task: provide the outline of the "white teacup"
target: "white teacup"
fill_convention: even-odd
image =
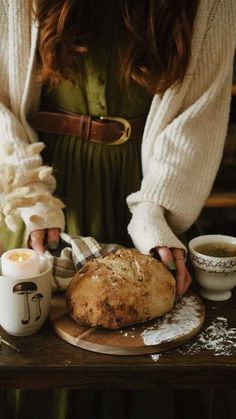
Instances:
[[[204,298],[215,301],[221,301],[229,299],[231,296],[231,291],[236,285],[236,256],[228,256],[224,257],[219,255],[215,256],[204,254],[203,247],[207,249],[207,245],[214,243],[223,246],[223,244],[232,246],[236,245],[236,237],[214,234],[212,235],[205,235],[194,238],[189,243],[189,250],[191,262],[195,269],[196,279],[200,285],[200,293]]]
[[[16,336],[25,336],[34,334],[41,328],[47,317],[49,312],[51,299],[52,268],[49,261],[42,257],[40,259],[40,273],[31,277],[23,278],[12,278],[0,275],[0,325],[10,334]]]

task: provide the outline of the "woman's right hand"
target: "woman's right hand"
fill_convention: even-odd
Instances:
[[[28,246],[36,251],[42,256],[45,251],[45,247],[47,244],[47,248],[54,249],[58,248],[60,239],[60,229],[58,228],[51,228],[49,229],[40,229],[32,231],[29,237],[28,244]]]
[[[181,298],[188,288],[192,280],[185,263],[185,253],[183,249],[177,248],[169,248],[165,246],[163,247],[157,247],[153,249],[154,253],[156,252],[159,256],[161,260],[167,267],[171,271],[175,271],[176,287],[176,293],[178,298]]]

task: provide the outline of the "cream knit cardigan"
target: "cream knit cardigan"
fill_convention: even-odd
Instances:
[[[156,245],[185,248],[176,236],[188,229],[198,216],[210,191],[221,160],[228,121],[232,75],[232,65],[236,36],[236,0],[200,0],[194,30],[192,45],[192,58],[182,86],[169,89],[161,96],[154,97],[147,120],[143,138],[142,149],[143,179],[140,190],[128,196],[127,200],[132,216],[128,231],[136,247],[143,253],[147,253]],[[0,0],[0,213],[10,228],[14,230],[19,216],[23,219],[26,225],[26,237],[33,229],[54,227],[65,228],[61,202],[53,196],[55,185],[52,169],[42,165],[40,153],[44,144],[37,142],[37,134],[31,129],[26,120],[27,114],[38,108],[40,94],[40,86],[35,79],[35,60],[38,30],[37,24],[30,14],[28,0]]]

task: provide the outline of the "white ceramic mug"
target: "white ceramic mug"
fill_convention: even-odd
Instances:
[[[212,235],[203,235],[192,239],[189,243],[189,249],[190,259],[195,271],[196,279],[200,285],[200,292],[203,297],[215,301],[221,301],[229,299],[231,296],[231,291],[236,285],[236,256],[224,257],[204,255],[197,250],[199,246],[211,243],[223,243],[236,245],[236,237],[214,234]]]
[[[52,275],[52,268],[50,262],[41,256],[40,261],[40,273],[31,277],[23,278],[12,278],[0,275],[0,323],[3,329],[7,331],[10,334],[16,336],[25,336],[34,334],[39,330],[45,321],[48,315],[51,303]]]

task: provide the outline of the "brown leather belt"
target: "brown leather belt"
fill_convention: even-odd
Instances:
[[[106,116],[98,118],[93,118],[88,115],[81,115],[56,112],[39,111],[29,115],[27,119],[32,128],[38,131],[59,134],[70,135],[78,137],[84,140],[111,145],[116,145],[124,143],[129,139],[134,139],[142,136],[145,124],[146,117],[127,119],[119,117],[110,117]]]

